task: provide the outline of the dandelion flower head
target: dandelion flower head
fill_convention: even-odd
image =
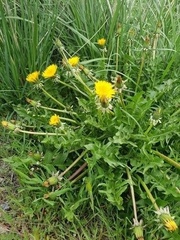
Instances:
[[[57,65],[55,64],[51,64],[53,65],[48,66],[44,71],[42,74],[42,75],[45,79],[55,77],[57,70]]]
[[[80,58],[77,56],[73,56],[75,57],[72,57],[68,59],[68,63],[73,67],[77,66],[79,62]]]
[[[106,39],[102,38],[98,40],[98,45],[103,46],[106,44]]]
[[[37,82],[40,74],[40,71],[35,71],[27,75],[26,79],[28,82],[33,83]]]
[[[170,219],[166,221],[165,220],[164,225],[168,231],[172,231],[171,232],[176,230],[177,228],[178,230],[178,227],[176,223],[173,219]]]
[[[7,127],[8,126],[8,122],[6,121],[2,121],[1,123],[3,127]]]
[[[54,114],[53,117],[52,115],[49,121],[49,125],[56,126],[60,124],[60,117],[58,115]]]
[[[95,92],[96,94],[99,98],[101,102],[104,102],[108,100],[111,100],[115,93],[115,89],[113,89],[113,85],[110,83],[106,81],[97,81],[95,84]]]

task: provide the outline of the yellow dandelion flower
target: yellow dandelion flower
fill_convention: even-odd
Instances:
[[[52,115],[49,121],[49,124],[53,126],[56,126],[60,124],[60,117],[58,115],[54,114],[53,117]]]
[[[106,39],[102,38],[100,39],[99,39],[97,43],[99,44],[97,45],[104,46],[106,43]]]
[[[42,76],[46,79],[47,78],[51,78],[55,77],[57,70],[57,65],[55,64],[51,64],[53,65],[48,66],[44,71],[42,74]]]
[[[177,230],[178,228],[177,224],[176,223],[173,219],[169,220],[168,220],[164,222],[164,225],[168,231],[172,231],[170,232]]]
[[[73,56],[75,57],[72,57],[68,59],[68,63],[73,67],[77,66],[79,62],[80,58],[77,56]]]
[[[3,127],[7,127],[8,126],[8,122],[6,121],[2,121],[1,123]]]
[[[115,90],[113,89],[113,85],[110,83],[106,81],[97,81],[95,84],[95,92],[96,94],[99,98],[101,102],[105,102],[111,100],[115,93]]]
[[[169,231],[174,231],[178,229],[178,227],[175,221],[174,220],[174,216],[173,218],[170,214],[169,208],[168,206],[164,208],[160,207],[161,208],[157,211],[155,211],[158,215],[161,222],[166,228]]]
[[[3,127],[8,129],[11,130],[15,130],[16,129],[16,125],[13,124],[13,123],[5,121],[2,121],[1,123]]]
[[[29,74],[28,75],[26,78],[27,81],[31,83],[33,83],[37,82],[40,74],[40,71],[35,71]]]

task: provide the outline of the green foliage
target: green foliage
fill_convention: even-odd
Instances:
[[[31,74],[35,69],[41,72],[39,78],[29,83],[33,85],[32,90],[26,94],[28,104],[22,103],[13,107],[18,119],[14,121],[2,121],[2,125],[11,131],[11,136],[21,142],[27,142],[27,149],[20,154],[3,160],[9,163],[17,175],[21,184],[21,191],[29,196],[32,201],[32,216],[44,208],[49,210],[50,214],[77,224],[82,228],[82,224],[79,220],[87,210],[93,214],[100,214],[106,227],[108,223],[104,216],[106,211],[99,210],[104,207],[109,211],[115,211],[120,222],[126,229],[121,228],[112,238],[133,239],[129,227],[138,227],[131,222],[143,219],[146,226],[145,235],[146,239],[170,239],[179,236],[178,231],[172,230],[172,234],[163,228],[159,230],[160,223],[156,224],[154,220],[156,216],[154,211],[169,205],[178,225],[180,220],[178,203],[180,199],[179,189],[180,185],[178,180],[180,167],[178,154],[179,148],[179,105],[178,66],[178,50],[177,25],[178,9],[176,1],[164,1],[156,3],[154,1],[138,3],[126,1],[97,1],[95,5],[90,1],[80,1],[76,2],[69,0],[62,16],[57,18],[59,29],[64,29],[63,37],[54,39],[54,49],[58,50],[56,62],[60,55],[62,59],[57,71],[47,78],[43,78],[42,58],[38,58],[32,64]],[[75,56],[80,55],[80,62],[75,62],[71,64],[69,60],[71,55]],[[107,39],[105,46],[98,46],[97,40],[102,37]],[[103,84],[103,88],[97,91],[97,83]],[[90,238],[85,229],[82,230],[86,239]],[[96,12],[98,7],[100,14],[88,14]],[[107,227],[108,235],[112,231]],[[49,58],[43,61],[51,62]]]

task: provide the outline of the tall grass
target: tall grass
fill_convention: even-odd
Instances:
[[[1,106],[6,103],[20,103],[28,90],[25,79],[28,72],[39,69],[49,61],[53,51],[53,40],[57,15],[60,15],[63,10],[63,5],[60,1],[52,2],[48,0],[43,1],[21,0],[18,1],[14,0],[10,1],[4,0],[0,2],[0,23],[1,27],[0,32],[0,56],[1,54],[0,63],[0,99],[2,102]]]
[[[57,30],[65,27],[66,31],[62,32],[61,39],[71,54],[82,56],[83,60],[87,60],[103,56],[97,47],[97,40],[102,37],[107,38],[107,50],[106,57],[109,58],[107,69],[114,65],[116,70],[136,84],[136,85],[144,90],[148,89],[145,86],[155,87],[157,84],[161,84],[165,79],[171,78],[173,73],[177,76],[174,70],[178,68],[179,49],[180,51],[179,38],[180,28],[178,23],[179,19],[179,6],[178,1],[163,0],[159,1],[114,1],[103,0],[95,1],[87,1],[81,0],[77,1],[69,0],[66,9],[61,16],[58,16],[58,20],[59,26]]]

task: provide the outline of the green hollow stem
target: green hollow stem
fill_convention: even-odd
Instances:
[[[70,65],[70,69],[76,80],[77,80],[82,84],[85,89],[85,91],[86,89],[90,96],[91,94],[92,96],[92,92],[91,89],[87,86],[79,75],[74,72],[71,66]]]
[[[87,162],[86,162],[76,170],[68,179],[68,180],[72,180],[76,178],[77,174],[79,177],[80,174],[84,169],[87,165]]]
[[[67,168],[60,174],[60,177],[62,177],[75,165],[76,165],[87,152],[89,150],[84,150],[86,151],[83,151],[79,157]]]
[[[116,68],[115,66],[116,71],[118,71],[119,59],[119,33],[117,37],[116,51]]]
[[[125,108],[125,106],[123,98],[122,91],[119,95],[120,97],[120,101],[122,108],[126,109]]]
[[[157,28],[155,36],[154,35],[152,50],[153,48],[152,55],[152,59],[154,62],[156,55],[156,53],[158,42],[160,35],[160,29],[161,31],[160,26],[157,26]]]
[[[64,108],[65,109],[66,108],[65,105],[64,105],[56,99],[50,94],[42,87],[41,88],[41,89],[45,95],[49,97],[50,98],[60,106]]]
[[[63,84],[63,85],[68,87],[80,93],[85,96],[88,96],[86,94],[81,91],[77,88],[73,87],[73,86],[66,83],[58,79],[58,80],[55,81],[62,84]]]
[[[60,117],[60,119],[66,121],[77,124],[77,122],[75,120],[63,117]]]
[[[133,184],[132,178],[130,172],[128,168],[126,166],[126,170],[129,181],[131,194],[133,206],[134,215],[134,219],[138,222],[137,211],[135,197],[134,189]]]
[[[17,128],[13,131],[15,132],[19,132],[28,134],[33,135],[37,135],[52,136],[62,136],[66,134],[51,133],[39,132],[37,132],[30,131],[19,129],[21,128]]]
[[[64,51],[65,51],[63,45],[62,47],[62,43],[57,39],[56,44],[58,47],[60,52],[63,56],[63,57],[65,60],[72,74],[78,82],[80,82],[83,86],[89,95],[92,95],[92,93],[91,89],[87,86],[79,75],[79,74],[76,73],[73,68],[68,62],[68,60]]]
[[[84,171],[74,179],[71,181],[71,184],[73,184],[83,177],[87,172],[87,170]]]
[[[87,77],[91,80],[95,82],[97,81],[97,78],[94,77],[89,69],[86,68],[82,65],[79,66],[80,68]]]
[[[157,151],[154,151],[153,149],[153,153],[154,153],[158,156],[164,159],[166,162],[180,170],[180,164],[172,159]]]
[[[149,126],[147,129],[144,134],[145,134],[145,135],[149,133],[153,126],[153,124],[151,122]]]
[[[156,205],[156,200],[155,199],[151,193],[149,189],[142,179],[139,177],[138,178],[138,179],[145,190],[149,198],[157,212],[159,209],[159,208],[157,204]]]
[[[40,105],[39,108],[40,108],[52,111],[57,112],[69,114],[77,115],[77,113],[65,110],[62,110],[53,108],[47,107]]]

